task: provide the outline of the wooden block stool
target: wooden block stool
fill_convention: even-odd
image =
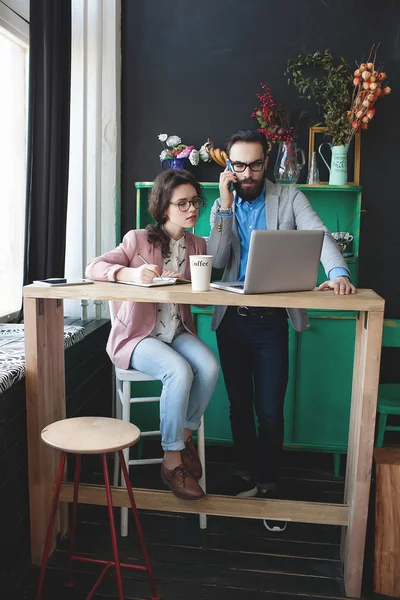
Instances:
[[[70,540],[67,587],[73,587],[72,574],[72,560],[105,565],[104,569],[86,599],[91,600],[102,580],[110,567],[115,565],[119,600],[124,600],[123,584],[121,574],[121,567],[129,568],[147,572],[151,589],[151,600],[161,600],[157,592],[145,541],[137,511],[130,481],[122,450],[136,444],[140,437],[140,431],[135,425],[116,419],[97,417],[81,417],[62,420],[49,425],[43,429],[41,436],[44,443],[62,452],[54,494],[36,596],[36,600],[40,599],[42,591],[56,514],[67,453],[77,454],[74,484],[74,491]],[[103,560],[98,560],[77,556],[73,554],[76,533],[77,507],[82,454],[101,454],[111,533],[114,562]],[[145,566],[126,564],[121,564],[119,559],[109,476],[107,466],[106,453],[118,452],[121,465],[144,558]]]
[[[374,592],[394,597],[400,597],[400,474],[400,448],[375,448],[374,453],[376,465],[376,497],[375,520],[375,550],[374,573]]]

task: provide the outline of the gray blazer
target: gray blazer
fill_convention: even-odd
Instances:
[[[305,195],[299,190],[295,184],[285,187],[266,180],[266,194],[265,198],[267,229],[305,230],[320,229],[326,231],[321,256],[321,260],[327,276],[333,268],[342,267],[348,271],[347,265],[342,256],[334,239],[317,214],[312,208]],[[207,247],[207,252],[213,256],[213,268],[225,268],[222,281],[236,281],[239,275],[241,254],[240,241],[235,215],[236,195],[232,215],[224,216],[218,215],[219,199],[216,200],[212,208],[210,218],[211,231]],[[287,309],[290,320],[297,331],[302,331],[309,328],[309,322],[306,309]],[[215,306],[211,329],[216,330],[221,322],[226,310],[227,306]]]

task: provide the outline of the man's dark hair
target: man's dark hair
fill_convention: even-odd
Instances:
[[[265,158],[269,151],[269,144],[265,136],[261,133],[256,130],[240,130],[228,138],[225,145],[225,151],[229,157],[230,151],[233,145],[238,142],[245,142],[247,143],[256,142],[261,144],[264,156]]]

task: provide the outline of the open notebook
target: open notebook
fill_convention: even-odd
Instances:
[[[169,285],[180,284],[184,284],[191,283],[191,281],[186,279],[178,278],[159,277],[155,277],[152,283],[145,284],[143,283],[137,283],[125,281],[118,281],[115,283],[119,283],[144,287],[152,287]]]

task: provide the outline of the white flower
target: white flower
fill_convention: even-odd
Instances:
[[[200,159],[205,162],[209,162],[212,160],[208,150],[208,146],[206,142],[205,144],[202,145],[199,152]]]
[[[168,134],[160,134],[159,133],[158,138],[161,142],[165,142],[167,140],[168,136]]]
[[[166,142],[167,146],[172,148],[181,144],[181,138],[175,135],[171,136],[166,140]]]
[[[167,157],[168,152],[167,150],[163,150],[160,155],[160,161],[162,161],[166,159]]]
[[[193,149],[190,154],[189,156],[189,160],[190,162],[193,166],[197,166],[199,162],[199,152],[195,149]]]

